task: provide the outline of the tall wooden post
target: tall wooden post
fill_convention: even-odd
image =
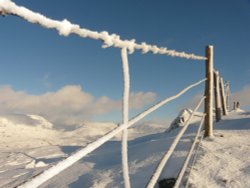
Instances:
[[[214,71],[213,64],[213,46],[207,46],[206,49],[206,58],[207,56],[206,65],[206,75],[207,81],[206,79],[205,94],[206,97],[205,102],[205,114],[206,112],[205,121],[205,131],[204,136],[207,137],[213,136],[213,92],[214,86],[213,81],[214,83],[213,72]]]
[[[223,113],[224,116],[228,114],[226,105],[226,101],[224,89],[224,84],[222,76],[220,79],[220,89],[222,105]]]
[[[215,88],[214,86],[215,102],[216,118],[216,122],[219,122],[221,119],[221,102],[220,97],[219,82],[219,73],[218,71],[214,71],[214,84]]]

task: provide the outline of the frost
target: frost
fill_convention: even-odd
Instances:
[[[101,40],[104,43],[102,47],[105,48],[112,46],[120,48],[127,48],[130,54],[136,50],[141,50],[142,53],[146,53],[151,52],[154,54],[161,54],[168,55],[174,57],[178,57],[197,60],[206,60],[206,57],[198,56],[193,54],[189,54],[184,52],[177,52],[173,50],[169,50],[163,47],[159,47],[155,45],[148,45],[144,42],[140,44],[135,42],[135,39],[129,40],[121,40],[119,35],[115,34],[110,35],[107,31],[98,32],[89,30],[84,28],[80,28],[80,26],[72,23],[65,19],[63,21],[59,21],[48,18],[38,13],[36,13],[24,7],[18,6],[10,0],[0,0],[0,13],[4,15],[7,14],[11,14],[16,15],[32,23],[38,24],[46,28],[52,29],[56,29],[58,31],[59,35],[66,36],[73,34],[86,38],[86,37],[97,40]]]
[[[125,48],[124,47],[121,51],[122,62],[123,72],[124,89],[123,94],[123,124],[127,126],[128,125],[129,117],[129,102],[130,82],[129,66],[128,62],[127,49]],[[122,155],[123,175],[125,188],[130,188],[130,179],[129,175],[128,158],[128,149],[127,145],[128,133],[127,129],[125,129],[123,130],[122,141]]]
[[[64,19],[61,23],[61,25],[60,23],[61,27],[59,27],[59,33],[60,35],[67,36],[72,32],[72,28],[75,26],[71,24],[68,20]],[[75,25],[76,28],[79,27]]]
[[[42,161],[40,161],[36,163],[36,162],[37,161],[33,160],[25,166],[26,169],[30,169],[35,168],[44,167],[48,165]]]

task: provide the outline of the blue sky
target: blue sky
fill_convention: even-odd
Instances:
[[[54,19],[61,20],[66,18],[70,21],[90,30],[101,31],[105,30],[111,33],[119,34],[122,39],[134,39],[138,42],[145,42],[181,51],[189,52],[204,56],[205,46],[209,44],[214,45],[215,53],[214,65],[225,79],[230,81],[232,93],[236,93],[241,103],[249,110],[250,100],[246,94],[250,89],[250,2],[246,0],[153,0],[135,1],[129,0],[125,1],[111,0],[102,1],[98,0],[70,1],[55,0],[31,1],[25,1],[15,0],[16,4],[21,5]],[[122,75],[120,55],[120,50],[113,48],[101,49],[101,42],[82,38],[72,35],[65,37],[59,36],[56,31],[45,29],[37,25],[31,24],[17,17],[7,16],[0,19],[0,54],[1,60],[0,85],[6,89],[7,84],[9,91],[16,97],[22,90],[24,97],[28,100],[35,96],[42,96],[49,92],[58,96],[57,92],[65,86],[81,86],[80,92],[74,87],[76,93],[82,92],[92,99],[98,109],[104,108],[97,101],[102,101],[105,95],[117,111],[104,111],[97,114],[88,112],[85,108],[83,113],[89,114],[82,118],[98,120],[112,120],[119,121],[120,117],[116,106],[121,98],[122,92]],[[146,99],[150,102],[155,102],[161,99],[174,94],[186,86],[204,77],[204,62],[150,54],[143,55],[138,52],[129,55],[131,78],[131,89],[138,98]],[[203,86],[200,86],[176,101],[161,109],[150,117],[154,119],[172,119],[181,108],[193,100],[193,96],[203,92]],[[8,113],[11,109],[21,113],[22,109],[27,113],[31,113],[32,109],[20,108],[13,107],[8,109]],[[134,109],[132,113],[144,108],[149,105],[145,102]],[[2,103],[11,103],[12,98],[8,98],[8,102],[1,100]],[[101,102],[104,106],[110,103]],[[59,108],[68,107],[58,105]],[[44,109],[37,112],[44,113]],[[74,96],[68,92],[73,98],[79,95]]]

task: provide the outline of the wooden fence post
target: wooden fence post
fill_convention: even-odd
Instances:
[[[206,49],[206,58],[207,56],[206,63],[206,75],[207,81],[206,79],[205,94],[206,97],[205,102],[205,114],[206,112],[205,121],[205,131],[204,136],[207,137],[213,136],[213,92],[214,86],[213,82],[214,82],[213,74],[214,70],[213,65],[213,46],[207,46]]]
[[[230,93],[230,85],[229,81],[226,81],[226,102],[228,112],[230,109],[230,103],[229,99],[230,95],[229,97]]]
[[[226,101],[224,89],[224,84],[222,76],[220,79],[220,89],[222,105],[223,113],[224,116],[228,114],[227,110]]]
[[[214,71],[214,84],[215,88],[214,86],[215,91],[214,89],[215,98],[215,102],[216,118],[216,122],[219,122],[221,119],[221,100],[220,96],[219,83],[219,73],[218,71]]]

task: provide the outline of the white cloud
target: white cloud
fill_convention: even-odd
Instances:
[[[143,107],[147,104],[154,102],[156,98],[156,93],[151,92],[143,93],[145,92],[141,92],[133,93],[133,91],[130,95],[130,108],[133,109],[139,109]]]
[[[72,124],[80,122],[96,115],[102,115],[113,111],[120,110],[122,105],[121,100],[113,100],[105,96],[99,97],[101,98],[96,98],[89,93],[85,92],[79,85],[68,85],[54,92],[48,92],[44,94],[40,95],[31,95],[26,92],[22,91],[17,91],[13,90],[10,86],[4,86],[0,87],[0,113],[15,113],[34,114],[38,114],[44,116],[54,123],[59,124]],[[151,92],[140,92],[136,93],[131,93],[130,99],[130,103],[131,109],[139,109],[152,102],[156,99],[156,94]]]

